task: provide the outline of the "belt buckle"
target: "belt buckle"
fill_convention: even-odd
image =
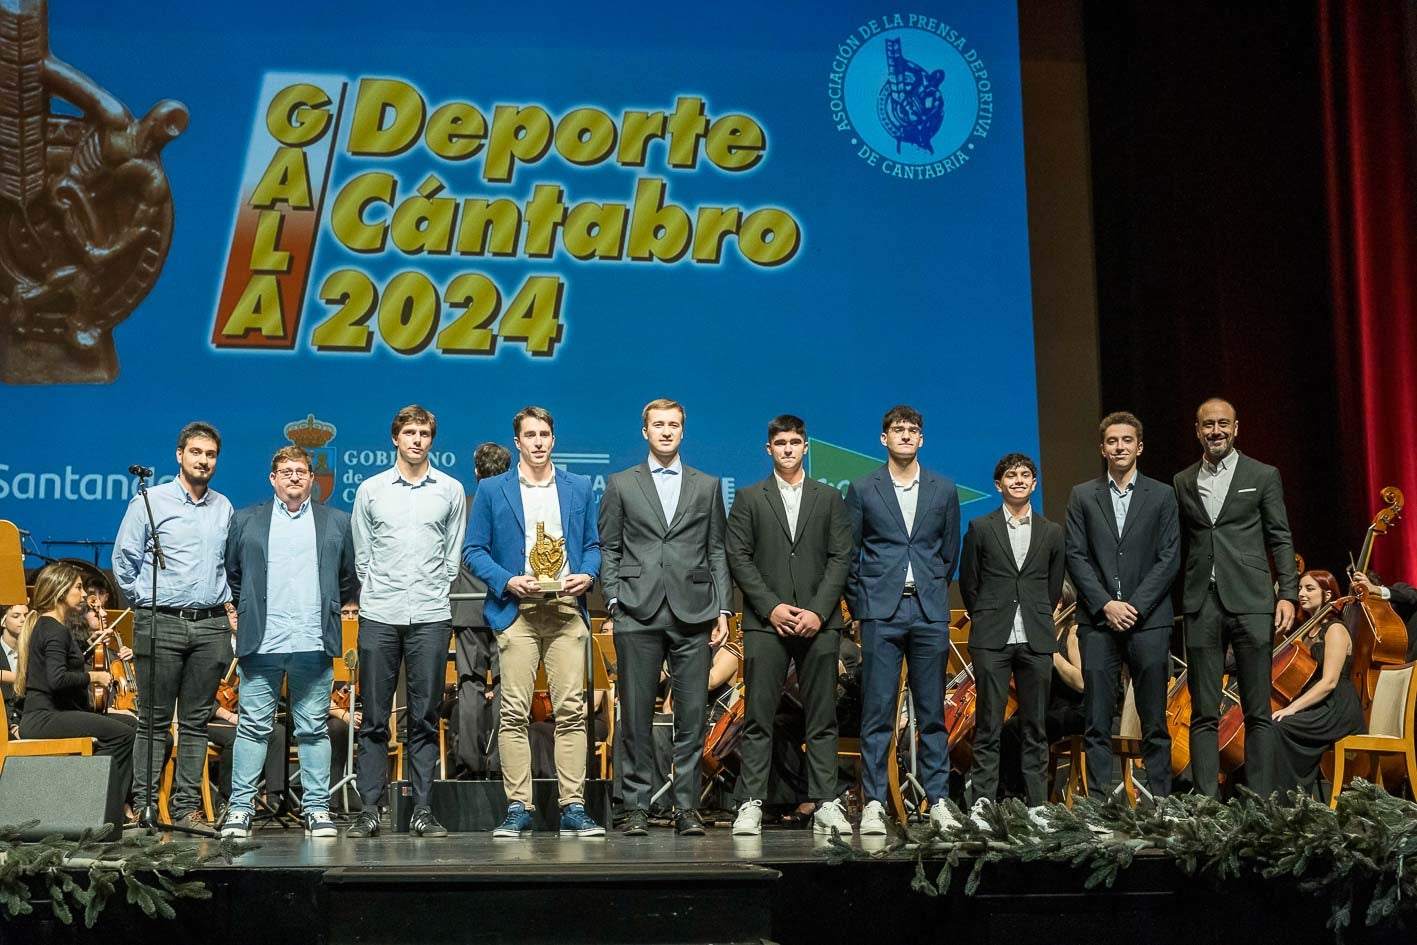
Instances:
[[[179,618],[188,621],[195,621],[200,619],[198,609],[194,608],[179,608],[178,613]]]
[[[912,597],[917,595],[917,587],[913,584],[906,584],[903,588],[902,597]]]

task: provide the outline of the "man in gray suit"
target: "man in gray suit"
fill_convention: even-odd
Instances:
[[[674,778],[675,830],[681,835],[702,835],[705,829],[697,808],[700,790],[700,765],[705,736],[710,650],[726,641],[731,603],[731,583],[724,547],[726,516],[718,479],[682,464],[679,454],[684,422],[683,406],[672,400],[658,399],[644,407],[642,434],[651,447],[648,461],[609,477],[600,507],[601,577],[617,654],[621,720],[619,728],[626,835],[647,835],[653,760],[652,727],[656,687],[667,656],[674,708]]]
[[[1270,699],[1273,631],[1287,632],[1294,619],[1299,583],[1279,470],[1240,454],[1234,447],[1239,425],[1233,405],[1214,397],[1197,409],[1196,435],[1204,451],[1203,459],[1174,476],[1174,485],[1186,547],[1182,607],[1184,615],[1192,712],[1190,739],[1192,778],[1195,790],[1212,797],[1218,796],[1218,711],[1226,646],[1233,648],[1245,727],[1245,776],[1248,787],[1263,796],[1273,790],[1273,736]],[[1278,575],[1278,601],[1275,594],[1269,556]]]
[[[306,836],[334,837],[338,834],[329,813],[330,746],[326,724],[333,681],[333,659],[341,654],[341,603],[359,597],[350,515],[311,500],[313,481],[309,454],[298,446],[287,446],[274,454],[270,479],[276,497],[236,513],[228,532],[225,560],[228,581],[237,610],[236,649],[240,678],[238,723],[233,749],[231,802],[221,830],[222,836],[249,837],[258,777],[262,771],[283,678],[287,679],[300,761]]]
[[[728,520],[726,547],[730,569],[744,596],[743,620],[747,703],[741,753],[744,797],[733,826],[734,835],[759,835],[772,762],[774,721],[783,691],[789,659],[794,663],[804,718],[809,799],[818,805],[812,821],[815,833],[850,835],[853,829],[837,796],[837,666],[843,620],[840,605],[853,550],[850,522],[839,490],[806,476],[802,465],[808,446],[804,421],[785,414],[769,422],[767,450],[773,461],[773,475],[738,492]]]

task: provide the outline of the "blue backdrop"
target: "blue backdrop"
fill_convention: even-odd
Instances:
[[[400,406],[417,401],[438,414],[438,461],[472,489],[471,448],[489,438],[511,444],[510,416],[531,402],[554,412],[559,459],[572,470],[600,477],[644,458],[639,409],[662,395],[687,405],[685,462],[726,478],[726,492],[768,474],[764,425],[775,413],[801,414],[816,444],[811,474],[838,483],[881,459],[880,415],[894,403],[912,403],[926,415],[925,463],[990,496],[993,462],[1012,449],[1037,454],[1037,427],[1015,6],[983,0],[900,5],[838,2],[720,2],[701,10],[665,4],[614,15],[588,4],[386,2],[201,4],[127,1],[103,5],[56,3],[49,13],[50,49],[140,115],[161,98],[184,102],[191,125],[162,152],[176,214],[171,249],[156,287],[114,333],[120,374],[108,385],[0,385],[8,433],[0,450],[0,513],[45,539],[111,538],[132,487],[125,467],[138,461],[173,475],[175,432],[191,418],[212,421],[226,440],[213,486],[240,505],[268,495],[268,459],[297,421],[322,430],[326,499],[347,509],[359,478],[390,463],[389,421]],[[660,186],[692,230],[680,260],[630,258],[656,237],[673,249],[673,218],[630,220],[638,188]],[[366,142],[392,138],[413,101],[445,119],[397,155],[350,153],[358,106],[366,108]],[[517,237],[511,253],[477,252],[474,228],[458,228],[482,201],[502,201]],[[254,192],[264,182],[278,234],[265,250],[290,254],[285,275],[253,273]],[[681,110],[678,142],[694,166],[675,166],[665,138],[649,136],[642,167],[622,149],[635,123],[673,127]],[[537,193],[587,208],[550,230],[548,255],[533,255]],[[374,311],[362,326],[321,298],[368,286]],[[518,292],[538,288],[533,333],[556,343],[518,340]],[[700,244],[716,218],[702,208],[738,209],[736,232]],[[358,205],[359,188],[388,174],[397,196]],[[418,187],[449,202],[419,226]],[[372,108],[376,88],[402,90],[402,106]],[[503,182],[493,164],[510,149],[526,152]],[[373,253],[349,247],[362,231],[384,235]],[[539,114],[548,118],[546,154],[534,155]],[[474,154],[449,160],[451,127]],[[299,210],[301,182],[289,169],[305,168],[311,209]],[[476,311],[457,330],[459,289]],[[597,240],[598,258],[576,259],[569,250]],[[325,123],[319,140],[290,143],[315,125]],[[279,284],[281,311],[259,289]]]

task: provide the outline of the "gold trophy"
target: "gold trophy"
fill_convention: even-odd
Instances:
[[[564,538],[552,538],[545,533],[545,522],[537,522],[536,527],[536,538],[529,555],[529,562],[542,593],[547,596],[558,596],[563,590],[563,584],[559,577],[566,558]]]

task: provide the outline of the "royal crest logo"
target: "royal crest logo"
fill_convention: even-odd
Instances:
[[[314,485],[311,496],[317,501],[326,502],[334,492],[336,477],[336,450],[329,445],[338,431],[334,425],[317,419],[309,413],[305,419],[288,423],[283,430],[289,442],[306,450],[312,457]]]
[[[152,290],[168,253],[173,227],[172,199],[159,153],[188,127],[188,110],[180,101],[159,101],[140,120],[89,76],[50,53],[46,0],[0,0],[0,381],[15,384],[105,383],[115,380],[119,370],[112,332]],[[53,98],[70,104],[80,113],[78,117],[51,110]]]
[[[954,173],[979,156],[979,150],[990,134],[994,109],[993,85],[982,57],[958,29],[938,19],[921,14],[892,14],[865,22],[839,43],[829,74],[828,91],[832,121],[838,131],[848,136],[858,158],[879,172],[906,180],[931,180]]]

